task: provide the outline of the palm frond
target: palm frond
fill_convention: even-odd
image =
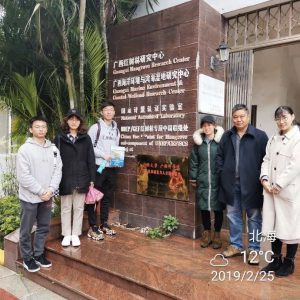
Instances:
[[[100,73],[102,69],[106,62],[105,49],[104,51],[103,42],[100,32],[95,27],[87,26],[84,34],[85,38],[85,49],[88,67],[87,70],[89,73],[89,80],[91,84],[91,88],[90,103],[92,112],[94,112],[97,105],[97,103],[100,99],[99,93],[101,84],[104,82],[100,80]]]
[[[31,24],[32,19],[33,17],[39,9],[40,9],[41,5],[39,2],[38,4],[36,4],[32,13],[25,27],[24,32],[26,33],[28,31],[29,27]]]
[[[37,115],[39,98],[37,92],[35,77],[34,73],[32,73],[26,76],[23,76],[17,73],[15,75],[14,82],[16,87],[17,95],[19,99],[22,103],[24,107],[24,110],[27,111],[30,116],[34,116]]]
[[[145,5],[146,3],[146,9],[148,14],[149,14],[151,9],[152,12],[154,12],[154,10],[153,3],[157,5],[159,5],[159,0],[146,0],[145,3],[146,1]],[[149,9],[150,7],[150,10]]]

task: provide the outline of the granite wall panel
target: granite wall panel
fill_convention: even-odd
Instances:
[[[128,213],[128,224],[132,225],[134,227],[157,227],[161,225],[161,221],[159,219],[147,217],[143,215],[140,215]]]
[[[123,78],[144,76],[178,70],[187,70],[189,75],[178,79],[174,77],[173,82],[177,81],[175,87],[155,87],[148,91],[155,92],[166,90],[165,95],[157,94],[124,99],[114,100],[116,105],[116,117],[119,127],[128,128],[129,132],[121,132],[123,140],[127,140],[126,135],[136,135],[135,139],[140,140],[145,139],[145,135],[160,135],[171,134],[177,137],[187,135],[182,141],[188,141],[188,147],[158,146],[152,145],[134,147],[133,152],[128,152],[125,161],[125,167],[119,170],[117,177],[117,187],[113,206],[120,211],[120,221],[137,226],[158,226],[162,221],[163,216],[169,214],[174,215],[179,219],[180,225],[177,233],[194,239],[199,236],[202,229],[200,215],[195,202],[195,190],[189,185],[189,199],[185,201],[136,194],[137,164],[135,156],[139,154],[175,156],[188,157],[193,144],[192,134],[199,126],[199,114],[197,110],[197,98],[198,74],[203,73],[212,77],[224,80],[224,70],[218,70],[214,72],[210,70],[210,57],[216,54],[216,49],[224,37],[224,23],[221,15],[202,0],[193,0],[186,3],[112,27],[109,34],[109,43],[111,58],[109,69],[109,98],[116,94],[112,92],[117,85],[117,81]],[[172,62],[158,67],[151,67],[139,70],[132,69],[124,74],[116,74],[114,67],[118,61],[154,53],[163,53],[163,58],[153,62],[162,62],[170,59]],[[155,105],[160,107],[159,114],[184,113],[184,118],[170,118],[126,120],[125,116],[134,115],[127,109],[136,107],[140,110],[141,106],[154,108]],[[188,131],[180,130],[161,132],[144,132],[132,133],[132,126],[139,126],[139,130],[144,130],[144,126],[152,125],[188,125]],[[131,84],[126,87],[143,87],[147,90],[147,84],[155,85],[150,79],[148,83]],[[190,59],[177,64],[173,59],[184,58],[190,57]],[[172,83],[171,79],[165,81],[161,80],[156,84]],[[127,88],[119,83],[118,89]],[[139,115],[143,116],[148,114],[138,111]],[[177,107],[182,104],[182,111]],[[180,80],[182,80],[182,85],[178,86]],[[176,93],[180,88],[182,92]],[[134,66],[140,66],[139,62]]]
[[[142,200],[140,196],[136,194],[133,194],[116,192],[115,194],[116,194],[115,208],[121,211],[125,211],[129,213],[139,214],[142,215]]]
[[[159,219],[161,220],[164,216],[169,214],[174,215],[175,215],[175,200],[159,198],[147,196],[143,196],[143,216]]]
[[[182,24],[191,20],[198,20],[198,14],[199,16],[198,7],[198,1],[191,1],[191,3],[185,3],[179,6],[172,7],[163,11],[162,14],[162,26],[164,27],[177,25]]]
[[[127,174],[122,173],[118,173],[116,177],[116,183],[115,181],[116,191],[121,192],[129,192],[129,178]]]
[[[195,222],[195,203],[189,203],[181,201],[176,201],[176,216],[181,224],[190,226],[194,226]]]

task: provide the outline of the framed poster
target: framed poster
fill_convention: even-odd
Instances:
[[[137,193],[145,195],[182,200],[188,200],[188,157],[166,156],[137,155]]]

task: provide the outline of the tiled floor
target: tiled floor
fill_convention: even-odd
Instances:
[[[64,298],[48,290],[25,278],[21,275],[14,272],[0,265],[0,287],[9,293],[21,300],[63,300]],[[4,298],[0,300],[5,300]]]

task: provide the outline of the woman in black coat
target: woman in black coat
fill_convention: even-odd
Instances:
[[[61,214],[62,234],[64,237],[62,242],[62,246],[68,246],[72,243],[73,246],[80,246],[80,241],[79,236],[81,235],[85,196],[89,188],[89,186],[94,184],[95,172],[95,160],[92,142],[84,126],[84,121],[82,116],[75,108],[68,111],[62,125],[62,133],[55,138],[55,143],[60,152],[61,158],[63,163],[62,174],[62,178],[59,189],[61,197]],[[73,222],[71,222],[71,218],[72,206],[73,208]]]

